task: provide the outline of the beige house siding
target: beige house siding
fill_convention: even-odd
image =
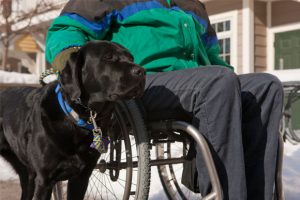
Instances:
[[[264,2],[260,2],[256,1],[254,7],[254,58],[254,71],[257,72],[261,72],[266,70],[267,62],[267,34],[267,30],[266,28],[267,24],[266,7],[266,3]]]
[[[219,1],[215,1],[205,2],[205,4],[208,14],[211,15],[219,14],[224,12],[236,10],[240,10],[242,7],[242,1],[240,0],[217,0]]]
[[[273,27],[276,26],[299,22],[300,22],[300,3],[298,2],[290,2],[284,1],[282,2],[273,2],[272,5],[272,25]]]

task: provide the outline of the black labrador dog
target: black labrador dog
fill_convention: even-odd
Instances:
[[[93,135],[90,130],[77,124],[76,118],[72,117],[74,113],[83,121],[88,121],[97,112],[97,116],[94,121],[102,130],[104,135],[107,124],[113,111],[115,101],[134,98],[142,95],[145,82],[145,70],[134,63],[132,55],[124,48],[114,43],[103,41],[93,41],[86,44],[77,52],[71,54],[61,74],[59,81],[54,81],[40,88],[28,87],[11,88],[0,91],[0,153],[13,167],[20,177],[22,192],[21,200],[50,200],[52,189],[56,182],[63,180],[68,180],[68,199],[75,200],[82,200],[87,188],[88,180],[100,154],[97,150],[91,147],[93,140]],[[65,113],[64,108],[58,98],[60,93],[62,102],[72,108],[72,115]]]

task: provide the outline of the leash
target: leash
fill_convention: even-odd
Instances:
[[[41,74],[39,78],[39,83],[44,86],[45,85],[50,81],[50,82],[59,78],[59,73],[61,73],[57,70],[52,69],[54,68],[49,68],[51,69],[47,69],[43,72]],[[45,82],[44,78],[52,76],[50,80],[46,81]]]
[[[108,145],[111,142],[106,138],[104,138],[102,132],[101,128],[97,125],[96,121],[97,113],[90,108],[86,106],[83,106],[90,111],[90,114],[89,119],[87,122],[79,117],[78,113],[75,112],[62,97],[61,87],[59,83],[55,89],[55,93],[57,94],[57,98],[60,106],[64,113],[74,121],[79,126],[83,128],[87,129],[91,131],[93,135],[93,142],[90,146],[90,147],[95,149],[100,153],[106,153]],[[80,105],[82,105],[81,102]]]

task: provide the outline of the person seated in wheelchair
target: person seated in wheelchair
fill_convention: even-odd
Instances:
[[[175,119],[188,121],[204,135],[210,146],[221,183],[224,199],[236,200],[251,199],[272,199],[274,186],[279,132],[279,124],[282,113],[283,95],[282,85],[278,79],[270,74],[259,73],[236,75],[232,67],[219,57],[220,50],[215,32],[210,23],[204,4],[197,0],[128,0],[100,1],[72,0],[67,3],[60,15],[53,22],[48,31],[46,42],[46,58],[56,70],[61,70],[69,55],[90,40],[107,40],[120,44],[129,50],[134,57],[134,61],[145,68],[147,73],[144,94],[141,100],[145,109],[147,120]],[[210,187],[209,180],[199,148],[196,146],[196,167],[198,175],[199,190],[203,194],[209,192]]]

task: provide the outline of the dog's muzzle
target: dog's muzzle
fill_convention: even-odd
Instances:
[[[131,70],[131,75],[136,77],[145,78],[145,71],[142,67],[136,66],[134,66]]]
[[[134,79],[136,79],[136,83],[135,87],[128,92],[129,95],[132,95],[132,98],[141,97],[144,91],[146,76],[145,69],[139,66],[136,66],[131,69],[131,73]]]

